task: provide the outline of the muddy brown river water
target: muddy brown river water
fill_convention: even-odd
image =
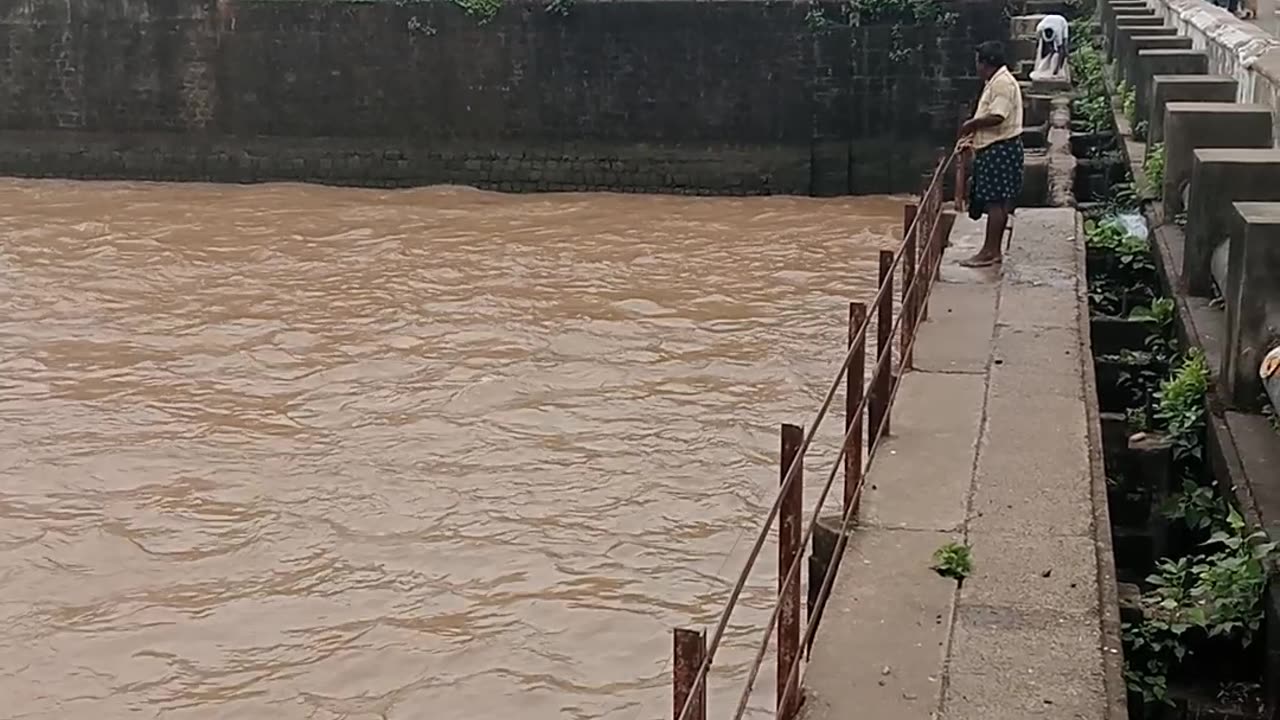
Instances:
[[[0,181],[0,716],[8,718],[409,718],[440,719],[658,718],[670,715],[670,628],[713,623],[776,487],[777,424],[808,422],[842,354],[846,302],[872,294],[878,249],[891,248],[902,216],[900,199],[717,199],[608,195],[507,196],[454,188],[388,192],[286,185],[248,187]],[[713,702],[733,701],[776,582],[769,548],[746,594],[714,676]],[[772,706],[772,672],[766,672],[754,704],[760,717]]]

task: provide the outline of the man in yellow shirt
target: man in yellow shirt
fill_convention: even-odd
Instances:
[[[977,254],[960,264],[970,267],[985,267],[1001,263],[1001,241],[1011,213],[1021,193],[1023,178],[1023,159],[1022,134],[1023,106],[1020,86],[1006,66],[1004,45],[995,41],[982,43],[977,49],[977,69],[985,84],[973,117],[962,124],[959,135],[969,140],[975,151],[969,190],[969,214],[975,221],[986,213],[987,223],[983,247]]]

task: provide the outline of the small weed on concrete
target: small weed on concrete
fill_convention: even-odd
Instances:
[[[961,581],[970,575],[973,569],[971,551],[968,545],[952,542],[948,542],[934,551],[932,569],[940,575],[946,577]]]

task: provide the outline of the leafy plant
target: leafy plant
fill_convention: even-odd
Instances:
[[[1172,337],[1172,326],[1176,311],[1176,304],[1171,298],[1156,298],[1149,305],[1136,308],[1130,313],[1130,319],[1146,320],[1151,321],[1155,326],[1152,332],[1148,334],[1144,340],[1145,347],[1157,359],[1162,363],[1167,363],[1171,361],[1174,353],[1174,345]]]
[[[1157,396],[1158,402],[1154,415],[1155,419],[1164,429],[1173,444],[1175,460],[1201,460],[1203,455],[1202,438],[1205,422],[1205,398],[1208,388],[1209,371],[1203,352],[1197,348],[1190,351],[1184,360],[1170,378],[1161,383]]]
[[[476,20],[478,24],[486,24],[494,18],[502,7],[503,0],[451,0],[456,4],[469,16]]]
[[[948,542],[934,551],[932,569],[942,576],[962,581],[972,573],[973,567],[970,546],[953,542]]]
[[[1113,217],[1101,221],[1089,220],[1085,222],[1086,247],[1091,250],[1111,253],[1115,255],[1122,269],[1133,273],[1154,269],[1154,265],[1150,257],[1150,247],[1147,240],[1131,234],[1119,220]]]
[[[568,16],[574,5],[575,0],[546,0],[544,3],[544,10],[550,14],[564,16]]]
[[[1081,120],[1085,123],[1089,131],[1095,133],[1103,133],[1111,128],[1111,114],[1109,102],[1105,96],[1092,96],[1076,99],[1073,103],[1072,116]]]
[[[1198,485],[1192,480],[1184,479],[1182,491],[1171,499],[1164,513],[1167,518],[1181,521],[1191,530],[1208,530],[1212,528],[1224,527],[1228,514],[1225,504],[1217,496],[1212,487]]]
[[[1209,517],[1196,521],[1203,526],[1219,528],[1203,546],[1211,551],[1175,560],[1166,558],[1157,564],[1155,573],[1146,579],[1150,589],[1141,597],[1142,621],[1123,625],[1123,638],[1126,648],[1126,681],[1131,690],[1141,694],[1145,702],[1166,701],[1167,678],[1174,665],[1183,661],[1191,650],[1188,645],[1189,633],[1194,630],[1208,637],[1232,638],[1243,647],[1249,646],[1261,627],[1264,617],[1262,598],[1268,580],[1266,564],[1276,552],[1276,543],[1268,541],[1263,532],[1249,532],[1240,514],[1222,504],[1211,504],[1200,495],[1202,509]]]
[[[1158,328],[1163,329],[1170,327],[1175,316],[1176,306],[1174,300],[1167,298],[1157,298],[1149,305],[1136,308],[1130,314],[1130,319],[1149,320],[1155,323]]]
[[[1148,431],[1152,429],[1150,414],[1148,409],[1144,406],[1126,408],[1126,424],[1129,430],[1134,433]]]
[[[1148,578],[1153,590],[1144,600],[1144,606],[1180,632],[1192,627],[1203,629],[1209,637],[1235,636],[1247,647],[1261,626],[1264,615],[1261,601],[1267,578],[1265,563],[1276,551],[1277,544],[1268,540],[1262,531],[1249,533],[1243,518],[1232,508],[1224,520],[1224,528],[1215,532],[1203,547],[1214,548],[1210,553],[1188,557],[1175,561],[1166,559],[1157,565],[1157,573]]]
[[[805,17],[805,22],[810,31],[817,33],[825,31],[835,24],[827,17],[822,7],[811,3]]]
[[[1139,198],[1137,191],[1132,182],[1115,183],[1110,189],[1106,202],[1107,214],[1115,214],[1130,211],[1137,207]]]
[[[1122,113],[1132,126],[1137,123],[1136,91],[1133,87],[1122,81],[1117,88],[1117,94],[1121,101]]]
[[[805,17],[805,23],[811,32],[822,33],[839,26],[853,28],[879,24],[888,24],[888,36],[890,40],[889,57],[897,63],[903,63],[923,49],[924,33],[914,32],[914,42],[906,40],[905,29],[925,27],[934,31],[950,27],[958,16],[948,5],[940,0],[845,0],[840,8],[841,20],[830,19],[822,8],[811,3]]]
[[[1145,183],[1148,195],[1155,195],[1162,192],[1165,166],[1165,149],[1163,143],[1158,143],[1148,147],[1143,166],[1145,178]]]

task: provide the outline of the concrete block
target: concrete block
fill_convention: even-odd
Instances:
[[[1234,221],[1227,247],[1228,260],[1226,286],[1222,288],[1226,314],[1226,339],[1220,376],[1224,399],[1235,408],[1256,407],[1263,390],[1258,371],[1262,358],[1280,339],[1280,202],[1236,202]]]
[[[1172,74],[1194,75],[1208,73],[1208,54],[1202,50],[1170,50],[1153,49],[1138,51],[1133,78],[1135,91],[1137,118],[1146,118],[1150,112],[1152,79],[1155,75]]]
[[[1235,211],[1232,203],[1239,201],[1280,201],[1280,149],[1201,148],[1193,151],[1181,278],[1187,291],[1196,296],[1208,297],[1212,295],[1211,261],[1214,252],[1228,234]]]
[[[1103,19],[1104,42],[1114,39],[1114,31],[1116,26],[1134,18],[1150,18],[1156,16],[1154,9],[1144,4],[1131,4],[1127,5],[1112,5]],[[1114,46],[1108,46],[1108,51]]]
[[[1113,28],[1115,18],[1117,11],[1123,11],[1146,10],[1151,9],[1144,0],[1119,0],[1121,1],[1109,3],[1103,2],[1099,4],[1099,19],[1101,26],[1105,29]]]
[[[1137,26],[1128,25],[1115,29],[1115,48],[1113,54],[1116,61],[1117,80],[1123,80],[1127,82],[1132,63],[1136,60],[1136,53],[1132,48],[1132,39],[1137,36],[1148,37],[1177,37],[1178,33],[1175,27],[1165,25],[1153,26],[1141,25]]]
[[[1162,195],[1165,218],[1172,218],[1184,210],[1183,188],[1190,180],[1193,161],[1193,151],[1198,148],[1272,148],[1271,114],[1268,106],[1256,104],[1177,102],[1166,103],[1164,122],[1165,165]]]
[[[1144,30],[1138,33],[1130,35],[1126,41],[1121,43],[1125,49],[1123,55],[1118,55],[1119,60],[1117,68],[1118,76],[1131,86],[1136,86],[1136,66],[1139,52],[1143,50],[1192,50],[1192,42],[1190,38],[1176,35],[1148,35]],[[1151,28],[1157,30],[1162,28]]]
[[[1121,28],[1151,28],[1164,26],[1165,22],[1162,18],[1152,15],[1123,15],[1117,17],[1114,24],[1109,28],[1103,28],[1104,38],[1104,47],[1107,57],[1112,60],[1116,60],[1116,38]]]
[[[1238,83],[1234,78],[1218,75],[1156,75],[1152,77],[1150,110],[1147,116],[1148,124],[1147,143],[1152,144],[1163,142],[1163,127],[1164,110],[1167,103],[1183,101],[1208,102],[1233,102],[1237,97]]]

